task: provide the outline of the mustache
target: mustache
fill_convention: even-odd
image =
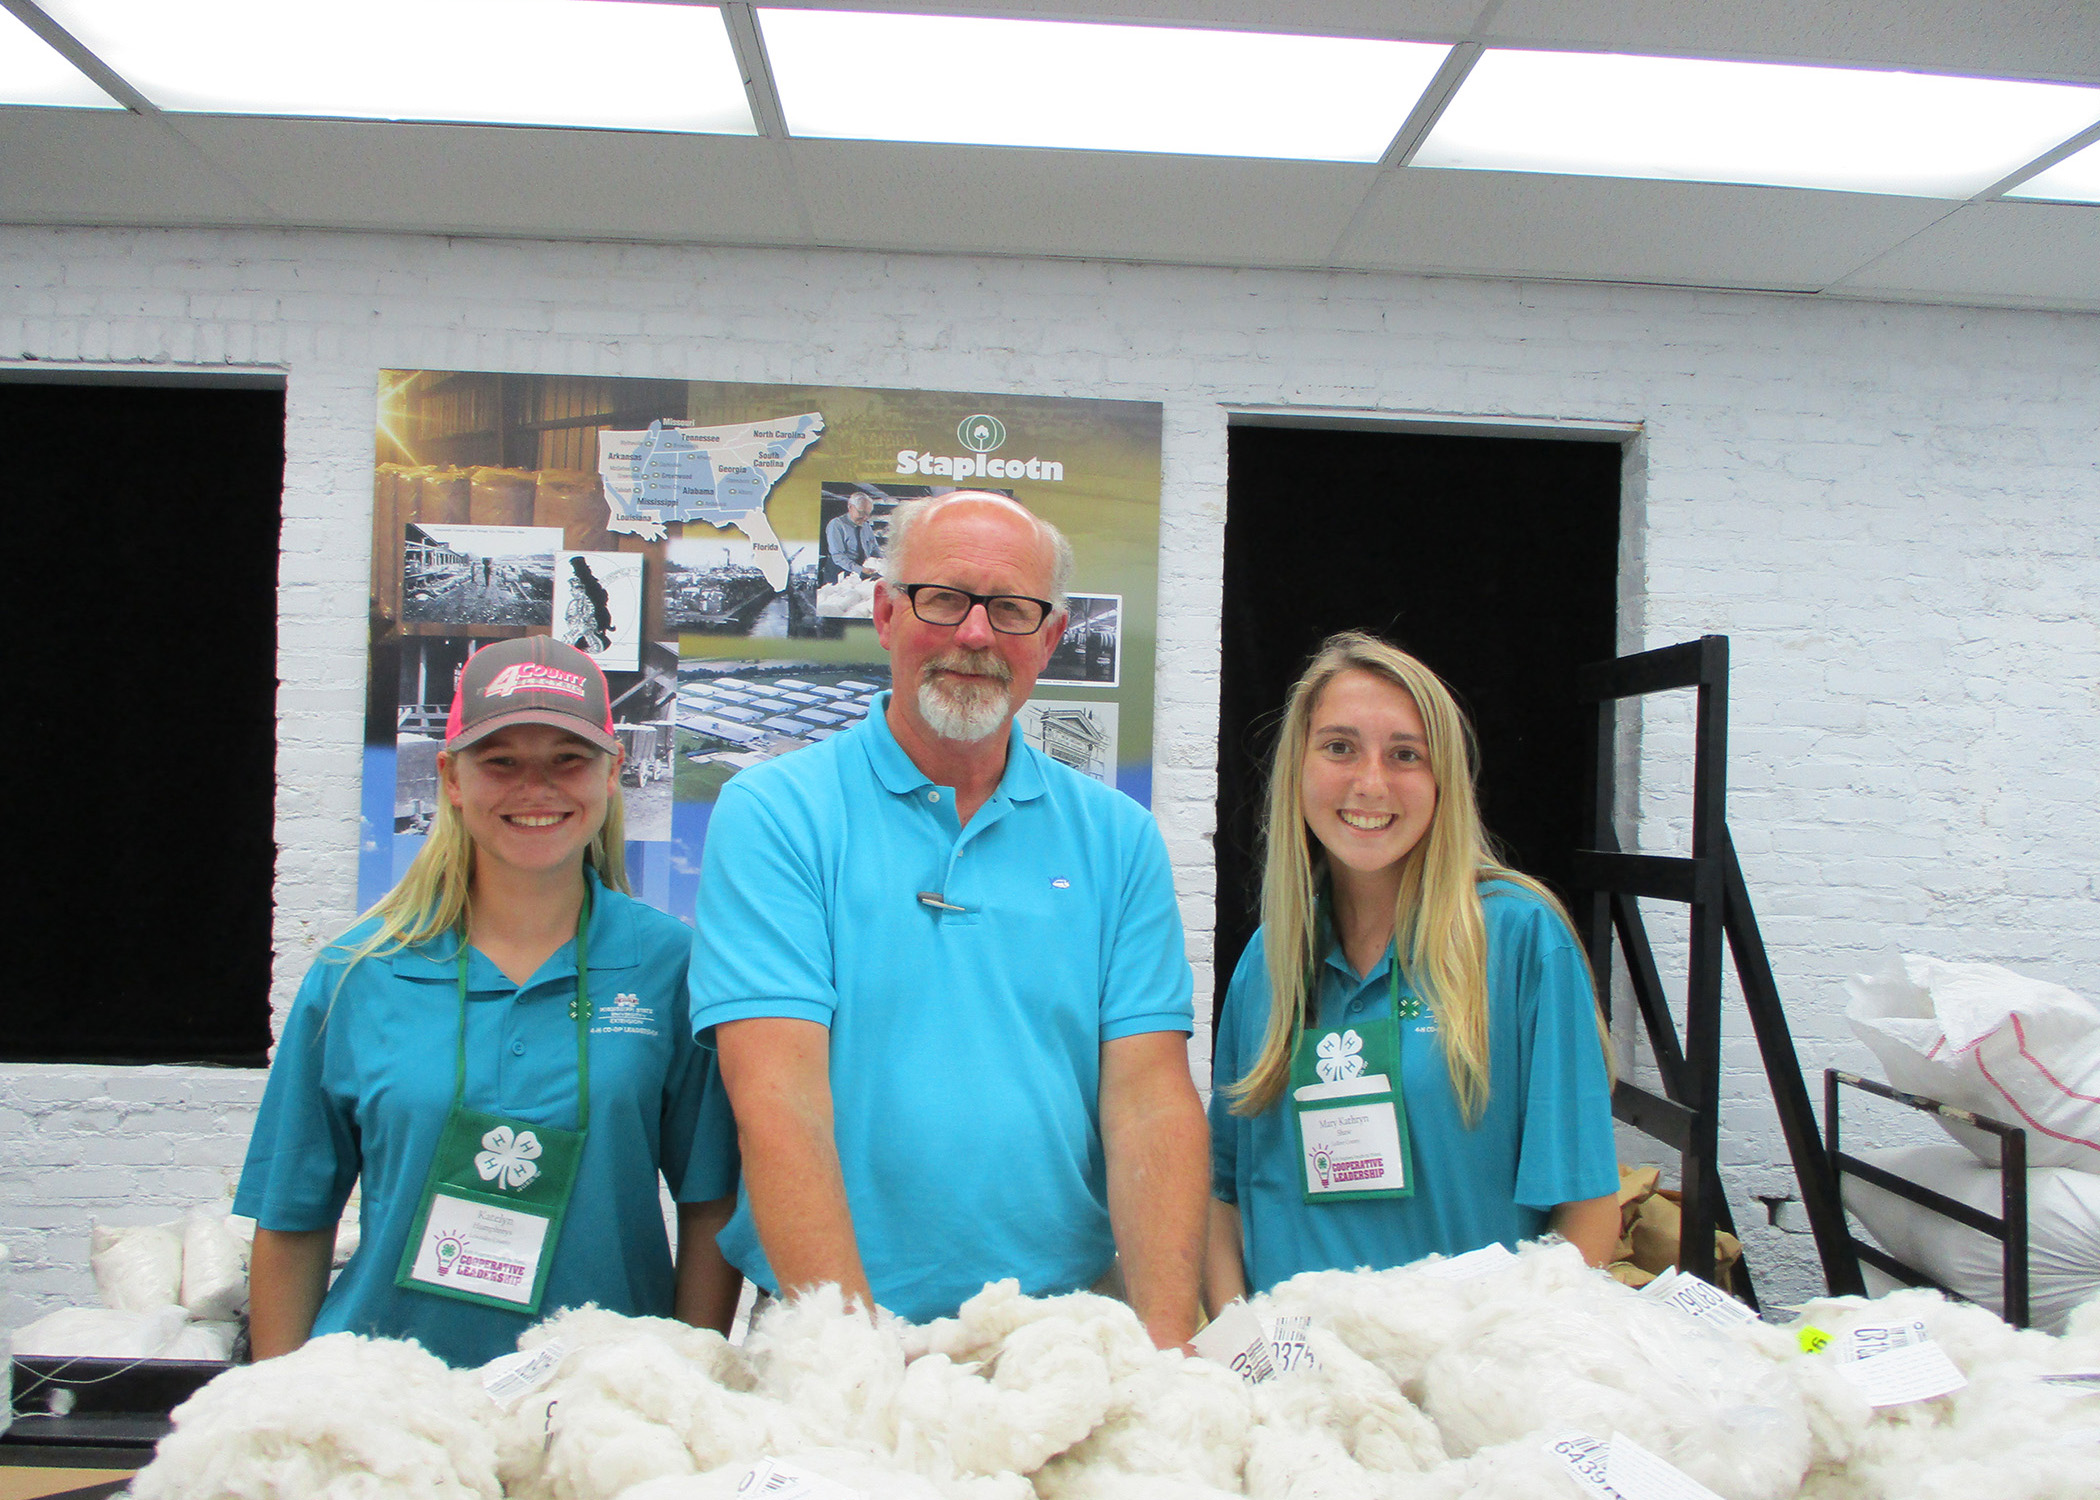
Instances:
[[[995,651],[953,648],[928,659],[922,666],[922,681],[936,672],[951,672],[992,678],[1004,686],[1012,682],[1012,670]]]

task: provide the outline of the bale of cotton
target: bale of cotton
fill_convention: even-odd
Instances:
[[[496,1500],[501,1495],[489,1401],[470,1372],[455,1371],[414,1343],[339,1333],[313,1340],[294,1353],[222,1374],[173,1411],[173,1430],[159,1443],[153,1461],[130,1482],[133,1500],[365,1500],[381,1496],[417,1496],[435,1500]]]

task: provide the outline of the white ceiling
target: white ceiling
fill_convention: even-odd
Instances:
[[[1604,178],[1075,151],[159,114],[149,107],[133,112],[0,107],[0,223],[292,227],[1102,258],[1184,264],[1378,270],[1776,290],[1910,300],[2100,310],[2100,207],[1920,198]],[[1922,70],[2100,85],[2100,4],[2093,0],[1311,0],[862,0],[769,0],[769,4],[1125,21]],[[28,19],[33,0],[0,0]]]

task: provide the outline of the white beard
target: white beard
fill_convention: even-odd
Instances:
[[[928,727],[941,738],[970,743],[979,742],[1005,727],[1011,716],[1010,671],[995,654],[956,651],[931,660],[924,666],[916,695],[917,706]],[[970,682],[967,686],[948,672],[956,667],[998,677],[997,683]]]

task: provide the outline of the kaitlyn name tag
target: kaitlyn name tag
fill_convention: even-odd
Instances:
[[[409,1279],[439,1288],[475,1294],[527,1306],[533,1302],[549,1221],[545,1216],[455,1197],[439,1189],[434,1193]]]
[[[1385,1075],[1369,1075],[1334,1083],[1304,1086],[1294,1091],[1305,1157],[1306,1193],[1312,1195],[1401,1190],[1407,1186],[1397,1113]]]

